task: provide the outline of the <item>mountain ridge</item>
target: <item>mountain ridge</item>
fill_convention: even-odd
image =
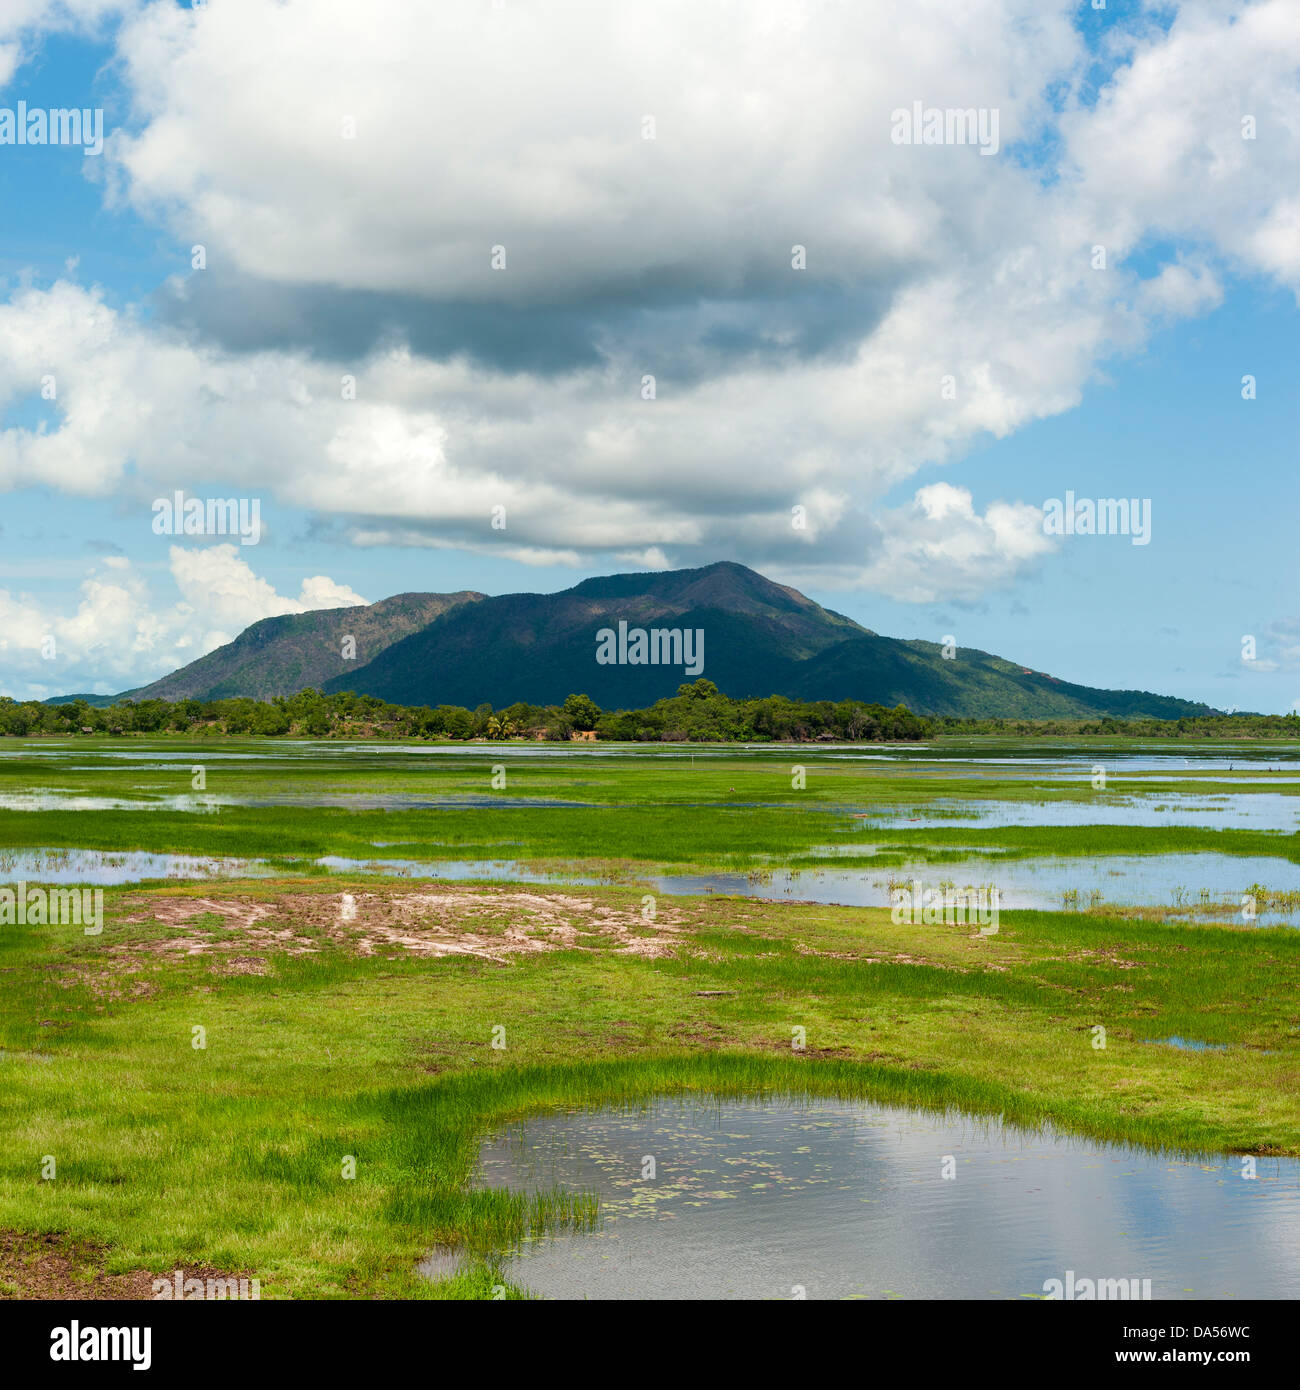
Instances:
[[[394,641],[419,629],[458,605],[487,597],[472,590],[453,594],[403,593],[370,604],[279,615],[257,621],[228,643],[162,678],[117,698],[217,699],[241,696],[264,699],[319,685],[352,666],[366,664]],[[356,657],[343,657],[344,638],[354,638]]]
[[[354,692],[405,705],[560,704],[569,693],[586,693],[604,709],[642,709],[700,674],[734,697],[781,695],[808,700],[854,699],[891,706],[903,704],[918,714],[966,717],[1188,717],[1215,712],[1202,703],[1136,690],[1108,690],[1067,682],[979,649],[960,647],[947,656],[937,642],[886,637],[736,562],[724,561],[696,569],[594,576],[555,594],[401,594],[372,605],[263,619],[227,645],[151,684],[112,699],[270,697],[313,687],[328,693]],[[598,634],[622,622],[627,631],[697,630],[703,634],[703,670],[689,672],[683,659],[658,664],[598,661]],[[338,654],[343,634],[356,636],[356,660]]]

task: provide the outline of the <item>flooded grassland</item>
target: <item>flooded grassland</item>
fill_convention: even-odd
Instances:
[[[0,930],[0,1232],[41,1233],[94,1251],[104,1277],[192,1264],[256,1274],[264,1296],[652,1297],[691,1267],[679,1297],[818,1297],[1033,1297],[1064,1271],[1152,1278],[1155,1297],[1294,1296],[1296,1168],[1300,1145],[1300,864],[1297,748],[1101,746],[568,748],[83,739],[0,742],[0,887],[32,893],[91,883],[105,890],[104,929],[11,917]],[[997,920],[898,911],[902,885],[932,893],[997,888]],[[1008,1228],[1020,1232],[1001,1260],[973,1271],[957,1252]],[[0,1258],[0,1282],[21,1293],[24,1267]],[[1270,1240],[1279,1255],[1248,1266],[1240,1252]],[[1190,1229],[1216,1254],[1194,1267]],[[768,1260],[735,1261],[758,1242]]]

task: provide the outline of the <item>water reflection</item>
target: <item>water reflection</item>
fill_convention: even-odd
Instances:
[[[1153,1298],[1300,1297],[1300,1162],[1257,1159],[1255,1179],[1245,1179],[1240,1158],[1174,1158],[1049,1135],[1029,1136],[1000,1124],[870,1104],[822,1101],[801,1105],[669,1098],[644,1111],[561,1112],[538,1117],[486,1141],[479,1160],[481,1185],[535,1190],[552,1186],[599,1193],[602,1217],[595,1233],[543,1237],[525,1244],[503,1267],[510,1280],[553,1298],[792,1298],[802,1289],[808,1298],[1042,1298],[1046,1280],[1150,1278]]]

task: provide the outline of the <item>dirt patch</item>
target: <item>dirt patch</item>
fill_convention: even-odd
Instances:
[[[795,941],[794,948],[799,955],[856,962],[864,966],[878,964],[926,966],[959,974],[971,973],[969,968],[947,962],[926,959],[900,952],[887,955],[865,955],[855,952],[841,952],[820,950],[801,942]],[[1005,966],[987,966],[984,968],[1005,971]]]
[[[118,1301],[155,1299],[154,1281],[166,1278],[174,1291],[174,1274],[157,1275],[142,1269],[112,1275],[102,1269],[107,1247],[75,1240],[58,1233],[32,1234],[0,1229],[0,1298],[26,1300],[88,1299]],[[183,1279],[203,1281],[205,1297],[210,1281],[221,1281],[221,1285],[247,1277],[205,1268],[183,1268]],[[192,1285],[187,1298],[197,1297]]]
[[[135,957],[141,954],[198,956],[216,952],[234,953],[254,945],[270,952],[298,955],[319,951],[318,942],[279,921],[280,905],[244,899],[170,898],[147,900],[147,910],[120,918],[122,925],[153,923],[177,930],[179,934],[169,939],[141,941],[110,945],[110,954]],[[195,918],[219,918],[219,928],[197,924]]]
[[[1074,951],[1065,956],[1051,956],[1043,957],[1043,961],[1077,963],[1081,962],[1094,963],[1104,963],[1122,970],[1137,969],[1141,962],[1125,959],[1115,952],[1102,949],[1084,949]]]
[[[839,952],[820,950],[796,940],[793,945],[795,951],[799,954],[805,956],[812,956],[830,959],[858,961],[863,964],[874,964],[880,961],[879,957],[864,956],[853,952]]]
[[[270,966],[264,958],[250,956],[233,956],[211,967],[214,972],[226,975],[266,975],[270,973]]]
[[[677,909],[661,907],[651,923],[635,908],[624,908],[577,894],[436,886],[418,892],[406,888],[337,894],[286,893],[269,902],[237,898],[167,898],[132,902],[143,909],[119,920],[125,925],[157,923],[173,933],[163,938],[130,940],[112,945],[108,950],[128,958],[152,955],[212,956],[223,973],[266,973],[265,956],[273,954],[303,955],[318,952],[328,945],[341,946],[363,956],[471,956],[503,963],[511,956],[566,949],[607,950],[617,954],[656,958],[671,954],[683,922]]]
[[[700,1019],[673,1025],[668,1031],[668,1036],[677,1044],[687,1044],[697,1047],[713,1047],[731,1041],[731,1033],[721,1025],[708,1020]]]

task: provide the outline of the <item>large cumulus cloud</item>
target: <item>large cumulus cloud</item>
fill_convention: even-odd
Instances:
[[[1074,405],[1101,365],[1140,346],[1152,328],[1217,304],[1227,274],[1258,274],[1300,291],[1300,216],[1288,171],[1300,165],[1300,126],[1294,121],[1300,14],[1287,0],[1183,6],[1111,24],[1099,49],[1089,49],[1065,0],[849,5],[820,0],[626,6],[544,0],[453,0],[427,8],[391,0],[222,0],[194,13],[160,0],[125,9],[115,43],[130,119],[108,148],[106,197],[157,222],[185,258],[201,243],[208,267],[170,283],[147,313],[72,282],[21,289],[0,306],[0,402],[21,403],[42,369],[61,382],[51,419],[0,434],[0,485],[147,496],[212,477],[312,510],[352,542],[488,549],[531,563],[694,564],[723,556],[919,601],[974,598],[1044,560],[1026,498],[976,505],[957,483],[905,493],[914,474]],[[893,144],[890,112],[913,104],[997,110],[1000,150]],[[1044,475],[1043,496],[1072,484]]]

